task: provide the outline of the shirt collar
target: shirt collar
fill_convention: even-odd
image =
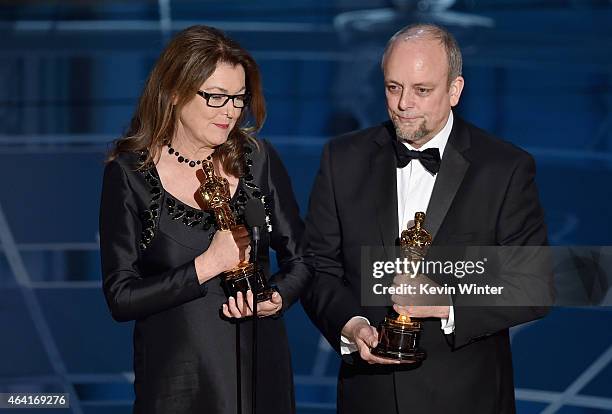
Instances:
[[[422,151],[429,148],[438,148],[440,153],[440,157],[443,157],[445,147],[449,139],[453,124],[453,118],[454,120],[452,109],[445,125],[435,136],[421,147],[417,149],[413,147],[409,144],[404,142],[404,144],[408,149]]]

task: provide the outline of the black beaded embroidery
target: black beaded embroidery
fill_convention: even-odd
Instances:
[[[270,197],[264,195],[259,187],[253,182],[254,178],[250,168],[254,163],[250,157],[253,149],[245,145],[244,149],[245,155],[245,162],[246,166],[244,171],[243,180],[244,186],[248,188],[250,191],[251,198],[256,198],[261,200],[264,206],[266,215],[266,223],[268,232],[272,231],[271,220],[271,203]],[[243,215],[245,205],[248,198],[246,192],[243,191],[244,197],[244,201],[241,206]],[[240,202],[240,196],[237,201]]]
[[[254,178],[250,168],[254,164],[250,156],[252,148],[244,146],[246,168],[241,181],[247,191],[239,186],[230,206],[236,218],[236,224],[244,224],[244,209],[249,198],[256,198],[261,200],[265,208],[267,229],[269,233],[271,229],[271,200],[269,196],[264,195],[259,187],[253,182]],[[158,176],[154,168],[143,170],[144,177],[150,187],[151,201],[148,209],[144,210],[141,217],[143,225],[140,247],[143,251],[149,246],[155,235],[155,229],[158,224],[160,208],[160,200],[163,190]],[[206,232],[212,228],[215,230],[210,233],[209,238],[213,237],[216,230],[216,220],[213,214],[196,209],[175,198],[166,192],[167,196],[165,202],[169,214],[173,220],[179,220],[188,227],[195,227],[201,225]],[[140,159],[141,162],[145,160],[146,156],[143,152]]]
[[[166,204],[168,209],[168,213],[172,219],[177,220],[181,219],[186,226],[193,227],[200,225],[203,221],[205,214],[209,216],[209,214],[204,212],[200,210],[195,209],[170,196],[166,197]]]
[[[153,169],[148,169],[143,171],[144,177],[150,187],[151,200],[148,208],[143,211],[141,215],[142,227],[143,229],[141,235],[140,248],[144,251],[149,246],[155,235],[155,230],[159,218],[160,204],[160,199],[162,194],[162,190],[159,178],[153,171]]]

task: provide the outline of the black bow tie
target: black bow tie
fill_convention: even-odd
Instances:
[[[418,159],[427,170],[433,174],[437,174],[440,168],[441,157],[438,148],[431,148],[421,151],[410,150],[402,143],[395,140],[393,142],[396,152],[397,160],[397,168],[404,168],[413,159]]]

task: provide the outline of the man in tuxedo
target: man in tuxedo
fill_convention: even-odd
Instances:
[[[376,326],[385,318],[389,308],[363,306],[361,302],[361,251],[363,246],[397,246],[399,234],[416,212],[426,211],[424,228],[433,236],[433,246],[542,246],[547,244],[546,229],[535,182],[535,163],[528,153],[481,130],[454,115],[452,109],[459,101],[464,84],[461,53],[453,36],[440,26],[420,24],[403,28],[389,40],[382,60],[387,104],[390,122],[338,137],[326,143],[312,193],[306,223],[306,238],[315,273],[311,287],[303,297],[303,305],[311,319],[342,358],[338,386],[338,413],[511,413],[515,411],[513,377],[508,328],[544,316],[546,308],[536,306],[480,308],[460,305],[461,299],[449,297],[447,303],[430,306],[393,306],[397,311],[423,321],[421,345],[427,352],[427,359],[421,364],[401,364],[371,354],[378,341]],[[541,286],[548,286],[548,275],[541,275]]]

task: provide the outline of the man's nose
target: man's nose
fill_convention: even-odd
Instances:
[[[415,106],[415,97],[413,92],[407,89],[404,89],[398,102],[398,109],[402,110],[403,111],[407,109],[412,108]]]

